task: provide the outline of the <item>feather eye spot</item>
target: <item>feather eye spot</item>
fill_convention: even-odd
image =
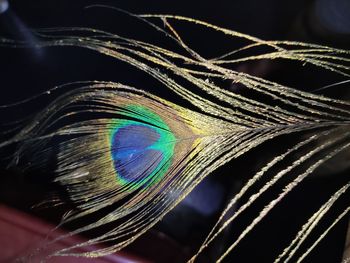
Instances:
[[[169,128],[161,118],[157,115],[157,125],[147,124],[143,122],[135,120],[128,120],[120,121],[113,126],[111,137],[111,155],[116,176],[118,183],[122,185],[130,185],[137,188],[150,186],[159,181],[166,173],[171,163],[171,160],[174,153],[175,141],[175,137]],[[154,118],[156,114],[146,109],[142,109],[143,116]]]

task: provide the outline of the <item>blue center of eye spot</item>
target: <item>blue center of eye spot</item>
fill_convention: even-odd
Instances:
[[[151,147],[160,140],[160,136],[156,129],[156,128],[141,124],[128,124],[117,129],[112,138],[112,145],[111,150],[114,167],[117,173],[118,179],[124,183],[135,183],[146,184],[150,181],[152,176],[164,158],[162,151]]]

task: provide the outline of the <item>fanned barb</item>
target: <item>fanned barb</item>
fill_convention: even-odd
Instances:
[[[46,244],[43,249],[60,240],[101,228],[104,232],[86,241],[49,253],[48,257],[69,255],[97,257],[109,254],[124,248],[156,224],[183,199],[205,178],[218,168],[270,140],[284,135],[295,134],[297,139],[281,153],[276,153],[232,198],[197,252],[190,260],[192,262],[230,225],[248,208],[265,193],[277,184],[283,184],[278,195],[267,204],[224,251],[217,261],[221,262],[264,218],[268,213],[309,175],[321,165],[341,152],[348,152],[349,144],[350,106],[349,102],[309,93],[295,89],[232,69],[234,65],[245,61],[284,59],[307,63],[349,77],[349,51],[305,43],[282,41],[266,41],[190,18],[166,15],[137,15],[129,14],[155,28],[178,45],[179,51],[174,51],[149,43],[123,37],[96,29],[80,28],[66,28],[37,30],[37,47],[68,46],[85,48],[127,63],[158,80],[168,92],[178,99],[171,101],[119,83],[94,81],[56,88],[54,92],[67,90],[25,124],[19,125],[20,130],[7,140],[0,143],[0,150],[16,145],[10,167],[23,166],[27,169],[46,167],[48,162],[54,162],[53,182],[59,185],[68,197],[63,200],[73,207],[62,220],[61,226],[94,215],[94,220]],[[227,36],[248,42],[245,46],[213,59],[205,58],[189,47],[172,24],[176,22],[194,24]],[[349,183],[330,196],[327,202],[316,211],[286,248],[276,258],[275,262],[287,262],[296,255],[297,251],[323,217],[342,196],[349,195]],[[247,92],[241,93],[224,88],[224,81],[244,86]],[[0,42],[2,46],[24,47],[28,44],[3,38]],[[104,244],[92,252],[76,252],[76,248]],[[250,193],[259,180],[267,180],[256,192]],[[257,53],[248,57],[243,55],[245,51],[257,49]],[[302,261],[313,248],[312,246],[297,260]],[[349,207],[336,220],[348,215]],[[245,203],[240,202],[241,198],[249,196]],[[162,25],[158,26],[155,19],[160,19]]]

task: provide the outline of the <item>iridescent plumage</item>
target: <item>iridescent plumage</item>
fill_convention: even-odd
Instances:
[[[92,230],[113,222],[118,225],[107,232],[90,240],[53,253],[52,255],[76,255],[74,248],[114,241],[113,245],[88,253],[77,254],[92,257],[101,256],[122,249],[153,226],[185,197],[199,183],[214,170],[267,141],[282,135],[305,131],[312,134],[298,139],[293,146],[271,160],[253,177],[229,203],[193,260],[236,218],[260,196],[293,169],[301,168],[294,179],[283,187],[279,196],[266,205],[222,256],[220,262],[264,217],[279,202],[298,184],[324,162],[349,147],[350,104],[346,101],[337,100],[297,90],[263,79],[233,70],[226,65],[252,60],[280,58],[301,61],[349,76],[349,61],[346,57],[350,52],[316,45],[283,41],[266,41],[185,17],[144,15],[136,17],[140,19],[159,17],[169,31],[165,31],[154,24],[147,22],[174,40],[188,54],[184,55],[151,44],[114,35],[101,31],[82,28],[68,29],[74,32],[73,36],[57,36],[51,33],[67,32],[63,29],[42,30],[40,46],[76,46],[90,49],[130,64],[154,77],[168,89],[195,109],[190,109],[145,92],[118,83],[104,82],[90,82],[59,97],[11,139],[0,146],[18,142],[17,156],[24,154],[28,148],[37,149],[38,156],[50,149],[57,150],[57,164],[54,181],[64,187],[76,207],[64,218],[63,223],[74,221],[114,204],[118,206],[91,223],[81,227],[62,238]],[[198,24],[235,38],[242,38],[251,43],[246,46],[215,59],[205,59],[187,46],[169,23],[170,19]],[[301,157],[282,169],[231,216],[227,213],[248,191],[263,176],[297,151],[302,153]],[[228,80],[243,85],[252,93],[245,96],[222,88],[218,83]],[[257,46],[264,46],[272,51],[254,56],[230,59],[232,55]],[[344,187],[332,197],[337,198],[349,188]],[[33,156],[32,166],[38,165],[41,158]],[[156,66],[166,70],[169,75],[155,68]],[[315,213],[315,217],[323,215],[321,210]],[[325,207],[333,205],[332,198]],[[3,38],[2,43],[10,43]],[[80,105],[75,111],[74,105]],[[305,146],[312,147],[306,151]]]

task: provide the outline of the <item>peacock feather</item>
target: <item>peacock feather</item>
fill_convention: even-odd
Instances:
[[[181,51],[174,51],[149,43],[112,34],[101,30],[85,28],[61,28],[36,30],[38,40],[35,47],[70,46],[88,49],[131,65],[159,81],[165,89],[179,99],[172,101],[120,83],[96,81],[76,83],[53,89],[50,93],[60,93],[50,104],[31,119],[20,124],[10,138],[0,143],[0,149],[16,145],[10,167],[45,167],[49,155],[54,155],[55,165],[53,182],[64,188],[74,206],[63,218],[61,225],[74,222],[100,211],[98,218],[48,243],[44,248],[59,240],[113,224],[107,231],[87,241],[68,246],[62,250],[50,252],[49,257],[66,255],[97,257],[109,254],[124,248],[155,225],[180,202],[205,178],[218,168],[266,142],[278,137],[294,134],[297,138],[296,142],[270,160],[231,199],[196,254],[191,258],[191,263],[231,224],[260,197],[287,177],[277,196],[266,204],[219,258],[219,263],[251,232],[268,213],[310,174],[328,160],[349,148],[350,105],[348,101],[335,99],[298,90],[274,82],[232,69],[232,65],[247,61],[286,59],[309,64],[349,78],[349,51],[311,44],[286,41],[266,41],[191,18],[166,15],[136,15],[127,13],[164,34],[179,47]],[[245,46],[212,59],[205,58],[189,47],[174,28],[172,22],[193,24],[232,38],[247,41]],[[305,224],[290,245],[276,258],[276,262],[287,262],[340,197],[349,193],[350,182],[331,195],[329,199]],[[247,92],[243,94],[223,88],[221,84],[228,81],[244,86]],[[2,46],[25,47],[28,43],[1,38]],[[98,244],[109,244],[92,252],[76,252],[75,249]],[[323,233],[327,234],[336,222],[349,214],[348,206]],[[253,56],[244,56],[244,51],[264,47]],[[255,192],[250,194],[251,188],[262,180],[268,180]],[[243,197],[249,195],[248,201],[240,205],[234,213],[230,213]],[[298,260],[302,260],[313,249],[312,245]],[[156,24],[153,19],[161,19],[163,27]],[[267,177],[270,172],[275,170],[273,176]],[[1,107],[5,111],[12,106]],[[30,161],[23,164],[22,159]]]

